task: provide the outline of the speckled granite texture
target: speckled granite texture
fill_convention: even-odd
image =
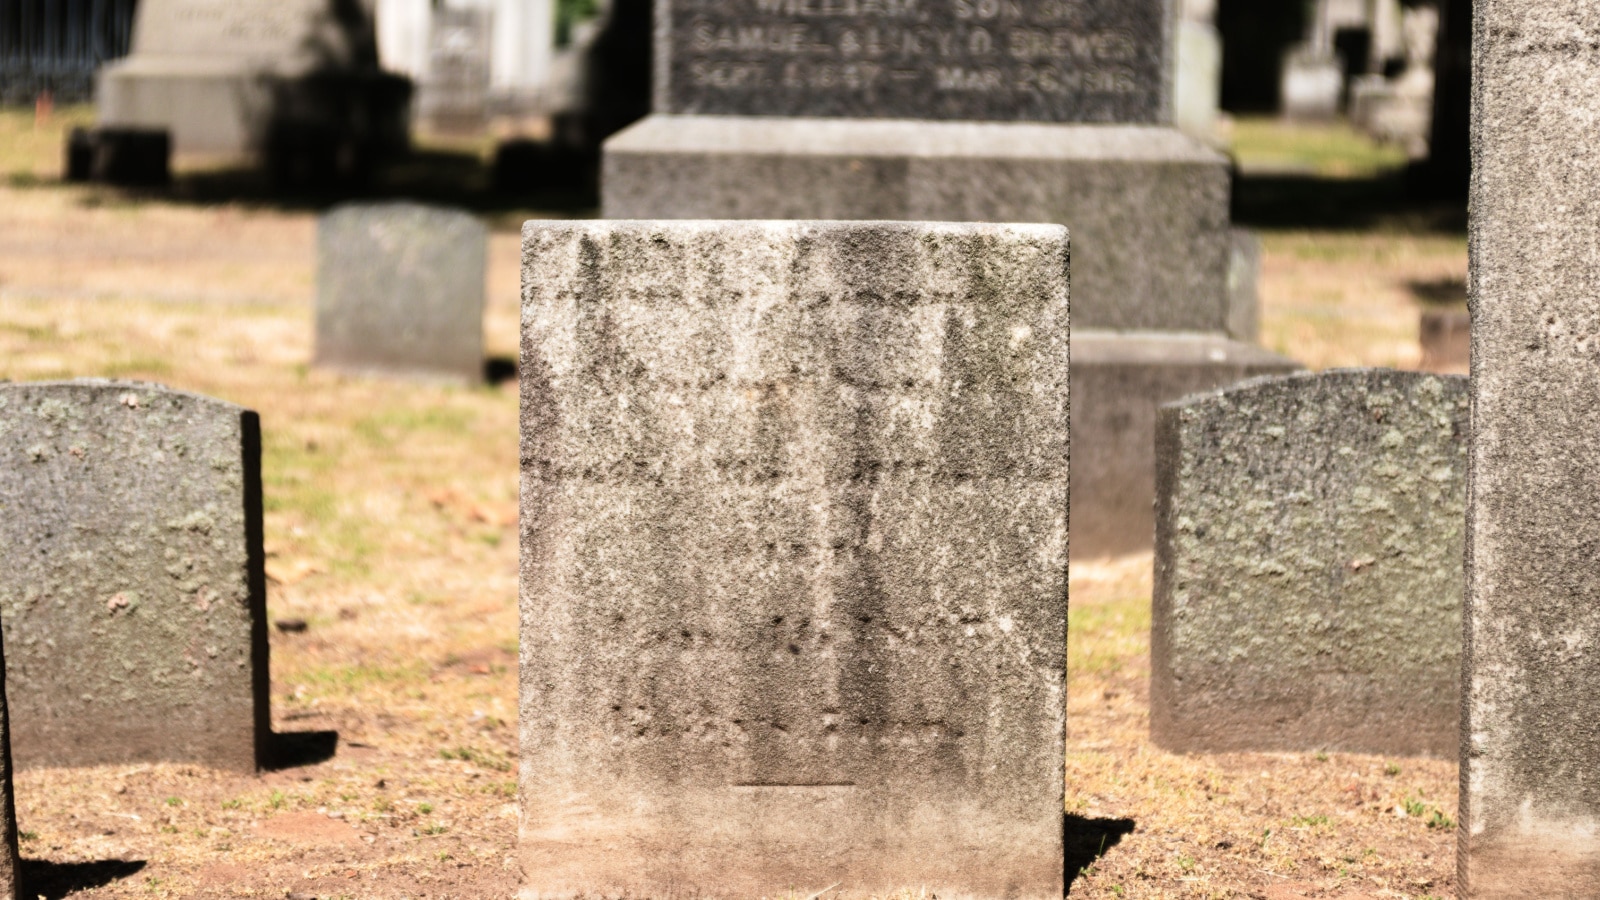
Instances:
[[[524,230],[522,389],[521,802],[519,851],[527,896],[802,896],[836,885],[863,896],[911,888],[944,897],[1060,898],[1063,887],[1062,831],[1067,533],[1067,236],[1060,226],[682,221],[529,223]]]
[[[1157,427],[1157,529],[1152,638],[1151,733],[1156,743],[1170,750],[1207,752],[1334,750],[1392,755],[1454,755],[1456,744],[1468,407],[1466,379],[1377,369],[1355,369],[1258,379],[1163,407]]]
[[[0,602],[12,744],[19,767],[178,761],[253,772],[269,730],[257,414],[227,403],[150,384],[81,381],[0,385]]]
[[[1458,895],[1473,898],[1600,898],[1600,516],[1600,185],[1600,5],[1563,0],[1478,0],[1474,8],[1471,221],[1472,392],[1474,412],[1468,520]]]

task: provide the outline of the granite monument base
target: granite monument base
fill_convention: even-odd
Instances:
[[[1069,493],[1071,502],[1070,541],[1076,558],[1088,558],[1146,551],[1154,545],[1155,431],[1159,405],[1249,378],[1298,370],[1301,366],[1288,358],[1220,334],[1083,332],[1075,329],[1071,339],[1071,443],[1073,454]]]
[[[850,119],[653,115],[610,138],[603,147],[602,213],[608,219],[818,219],[1060,223],[1071,228],[1073,251],[1072,282],[1074,326],[1091,328],[1225,331],[1232,316],[1229,308],[1229,176],[1226,158],[1173,128],[1138,126]]]

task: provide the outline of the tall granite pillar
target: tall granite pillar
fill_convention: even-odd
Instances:
[[[1229,323],[1253,320],[1254,294],[1230,291],[1229,172],[1224,156],[1174,127],[1175,18],[1170,0],[1007,0],[660,0],[657,6],[654,114],[605,142],[601,207],[606,218],[813,219],[1060,223],[1073,232],[1074,340],[1096,341],[1077,377],[1072,429],[1080,467],[1074,466],[1073,546],[1090,555],[1149,549],[1153,533],[1153,424],[1158,403],[1231,382],[1247,361],[1245,375],[1288,371],[1292,362],[1244,345]]]
[[[1067,536],[1067,239],[1060,226],[785,222],[533,222],[525,226],[521,363],[520,856],[527,897],[779,897],[841,888],[851,895],[1060,899],[1064,885],[1062,833]]]
[[[1567,0],[1477,0],[1475,20],[1471,190],[1472,433],[1469,475],[1458,891],[1463,898],[1600,898],[1600,554],[1600,254],[1600,142],[1595,141],[1600,102],[1600,8]]]

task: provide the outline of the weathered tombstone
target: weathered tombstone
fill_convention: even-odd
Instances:
[[[0,384],[0,573],[0,622],[4,626],[5,682],[16,763],[23,767],[176,761],[254,772],[270,732],[261,508],[259,423],[255,413],[230,404],[145,383],[78,381]]]
[[[483,329],[487,233],[481,222],[464,212],[405,203],[346,205],[324,215],[319,223],[315,364],[356,373],[384,374],[467,382],[481,381],[484,372]]]
[[[520,859],[529,896],[774,896],[848,885],[852,894],[888,896],[908,886],[942,896],[1060,898],[1063,888],[1062,828],[1067,534],[1067,233],[1057,226],[786,222],[530,222],[524,229],[522,385],[521,780]]]
[[[359,149],[364,157],[406,144],[410,82],[378,70],[371,23],[362,4],[336,0],[141,0],[136,15],[131,55],[100,71],[95,91],[99,124],[110,127],[163,129],[170,132],[173,152],[229,155],[282,152],[289,143],[319,143]]]
[[[1151,734],[1168,750],[1201,752],[1330,750],[1403,755],[1451,756],[1456,746],[1468,405],[1466,379],[1387,370],[1354,369],[1257,379],[1163,407],[1157,433],[1157,534],[1152,633]]]
[[[491,9],[436,7],[432,11],[428,73],[419,92],[418,104],[421,117],[430,130],[439,133],[476,133],[487,127],[492,42],[494,33]]]
[[[1594,6],[1549,0],[1478,3],[1473,28],[1471,224],[1472,391],[1473,423],[1467,527],[1458,893],[1462,898],[1600,897],[1600,731],[1595,726],[1600,690],[1600,570],[1597,566],[1600,498],[1600,367],[1596,367],[1596,287],[1600,282],[1600,174],[1595,122],[1600,118],[1600,71],[1594,64],[1600,25]]]
[[[1073,231],[1075,333],[1104,333],[1102,360],[1117,360],[1116,341],[1127,332],[1186,332],[1226,339],[1235,318],[1230,290],[1229,171],[1224,156],[1174,127],[1175,20],[1171,0],[1116,0],[923,3],[913,0],[660,0],[658,12],[654,114],[605,142],[602,175],[602,211],[610,219],[812,219],[1062,223]],[[1149,549],[1153,472],[1145,468],[1124,484],[1101,486],[1102,495],[1117,498],[1116,516],[1140,521],[1129,542],[1100,544],[1099,509],[1072,517],[1074,546],[1087,555]],[[1233,366],[1200,366],[1176,394],[1097,398],[1090,387],[1076,396],[1086,405],[1135,404],[1133,417],[1092,416],[1096,422],[1152,421],[1157,403],[1224,383]],[[1092,461],[1117,443],[1149,444],[1151,433],[1084,433],[1075,426],[1073,446],[1091,468],[1116,469]],[[1147,345],[1133,336],[1127,353],[1145,360]]]

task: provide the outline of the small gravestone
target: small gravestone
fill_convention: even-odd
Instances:
[[[1157,433],[1157,528],[1152,639],[1151,732],[1156,743],[1170,750],[1199,752],[1332,750],[1403,755],[1450,756],[1456,747],[1468,406],[1466,379],[1386,370],[1357,369],[1259,379],[1163,407]]]
[[[473,382],[483,379],[483,318],[487,236],[485,226],[466,213],[406,203],[344,206],[325,215],[319,222],[315,362],[320,366],[354,372]]]
[[[780,222],[568,222],[525,225],[522,337],[521,827],[518,850],[530,896],[800,896],[845,883],[853,894],[887,896],[908,888],[942,896],[1061,898],[1067,535],[1067,241],[1060,226]]]
[[[1600,25],[1594,5],[1547,0],[1474,3],[1444,3],[1440,90],[1452,40],[1471,45],[1471,269],[1473,434],[1467,524],[1458,893],[1462,898],[1600,897],[1600,598],[1600,373],[1596,295],[1600,277],[1600,144],[1594,136],[1600,118],[1600,68],[1595,67]]]
[[[259,432],[257,414],[232,404],[142,383],[80,381],[0,385],[0,621],[4,625],[5,677],[15,760],[22,767],[174,761],[254,772],[269,734]]]
[[[429,129],[437,133],[475,133],[487,126],[493,11],[488,9],[439,7],[433,10],[430,32],[428,74],[419,93],[419,114]]]

